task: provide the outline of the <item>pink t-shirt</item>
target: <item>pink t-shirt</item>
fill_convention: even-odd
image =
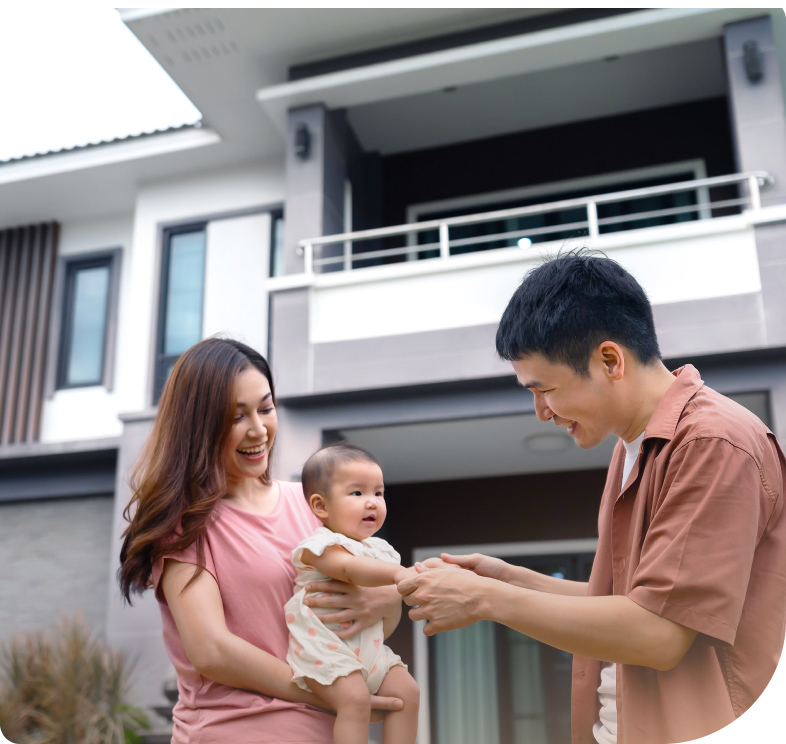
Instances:
[[[215,578],[221,594],[227,626],[232,633],[282,660],[287,658],[288,632],[282,607],[292,595],[296,571],[290,561],[291,552],[300,541],[312,533],[319,523],[305,501],[300,484],[277,481],[281,495],[273,512],[263,516],[244,511],[223,500],[219,501],[207,525],[205,547],[205,567]],[[269,742],[313,744],[332,743],[333,717],[314,708],[219,684],[200,675],[189,662],[172,615],[159,586],[164,564],[163,557],[153,565],[152,578],[162,615],[164,643],[178,676],[179,700],[174,709],[173,744],[253,744]],[[186,563],[197,563],[195,544],[185,550],[167,557]]]

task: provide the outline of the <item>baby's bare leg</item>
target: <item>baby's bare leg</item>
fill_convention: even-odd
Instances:
[[[397,697],[403,700],[403,710],[387,712],[383,724],[383,744],[415,744],[417,735],[420,694],[418,686],[414,679],[403,666],[394,666],[387,673],[381,685],[377,694],[385,696]]]
[[[333,732],[334,744],[367,744],[371,709],[369,692],[362,675],[358,670],[346,676],[337,678],[331,686],[323,685],[307,677],[307,683],[311,690],[336,710],[337,716]]]

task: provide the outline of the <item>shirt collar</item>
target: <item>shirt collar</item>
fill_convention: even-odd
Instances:
[[[679,419],[687,403],[704,384],[697,369],[689,364],[671,372],[676,378],[659,402],[646,426],[646,439],[654,437],[669,440],[674,436]]]

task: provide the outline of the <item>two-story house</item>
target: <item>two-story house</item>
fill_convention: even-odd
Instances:
[[[564,247],[591,246],[618,260],[639,279],[651,298],[666,364],[696,363],[708,384],[751,408],[782,438],[786,432],[786,22],[781,9],[311,9],[121,10],[125,22],[204,115],[199,125],[0,164],[0,559],[6,567],[0,585],[16,601],[0,605],[0,636],[50,623],[54,615],[77,608],[112,644],[138,657],[135,698],[157,704],[168,669],[155,599],[148,594],[131,609],[121,604],[114,575],[129,490],[126,477],[150,428],[161,387],[178,354],[203,337],[224,331],[267,353],[276,375],[279,419],[276,476],[296,479],[306,457],[323,443],[342,437],[372,449],[383,462],[390,513],[383,533],[409,563],[445,547],[486,552],[566,578],[586,578],[594,553],[597,509],[612,443],[584,452],[556,430],[537,421],[531,397],[494,353],[495,324],[521,277],[543,257]],[[423,691],[421,742],[562,742],[568,725],[570,657],[500,627],[483,624],[428,640],[405,620],[390,642],[409,663]]]

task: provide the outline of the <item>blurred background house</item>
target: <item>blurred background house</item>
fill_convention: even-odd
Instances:
[[[306,457],[324,442],[345,438],[371,448],[383,461],[390,511],[383,533],[409,563],[446,547],[483,551],[566,578],[586,579],[595,547],[597,508],[613,441],[591,451],[578,450],[566,435],[535,420],[532,398],[494,353],[495,324],[521,277],[543,257],[564,247],[593,246],[620,262],[638,278],[652,299],[663,356],[670,368],[694,362],[708,384],[752,409],[783,439],[786,432],[786,21],[781,9],[309,9],[121,10],[122,19],[204,115],[200,124],[0,163],[0,588],[0,639],[79,608],[95,631],[138,658],[136,702],[159,705],[168,668],[153,596],[123,608],[115,579],[123,510],[130,496],[125,476],[150,428],[162,386],[178,354],[200,339],[223,331],[267,353],[276,374],[280,426],[275,465],[276,477],[295,480]],[[556,743],[568,737],[570,657],[497,626],[483,624],[428,640],[405,620],[390,643],[409,662],[424,692],[420,742]]]

